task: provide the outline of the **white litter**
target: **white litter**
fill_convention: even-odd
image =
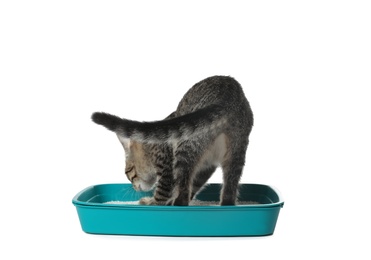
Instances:
[[[196,200],[192,200],[189,205],[192,206],[219,206],[219,201],[206,201]],[[139,205],[139,200],[135,201],[111,201],[105,202],[102,204],[113,204],[132,205]],[[241,205],[249,205],[260,204],[260,203],[253,201],[239,201],[236,206]]]

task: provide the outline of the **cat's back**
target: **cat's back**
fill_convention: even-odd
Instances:
[[[229,110],[234,108],[234,106],[236,110],[241,105],[244,107],[248,106],[247,100],[240,85],[234,78],[227,76],[212,76],[201,81],[197,83],[191,88],[187,92],[183,97],[178,106],[177,111],[177,116],[186,114],[194,111],[201,108],[206,107],[212,104],[217,104],[224,107]]]

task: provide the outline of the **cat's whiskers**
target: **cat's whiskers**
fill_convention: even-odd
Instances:
[[[133,189],[132,186],[128,186],[130,187],[123,188],[120,193],[119,199],[120,201],[124,201],[128,200],[126,199],[127,197],[131,197],[130,194],[131,196],[130,192],[131,193]]]

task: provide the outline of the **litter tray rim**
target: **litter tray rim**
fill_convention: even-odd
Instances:
[[[259,209],[279,207],[282,208],[284,205],[284,201],[281,194],[278,189],[274,187],[274,186],[256,183],[240,183],[240,185],[246,185],[263,186],[271,189],[278,196],[278,201],[276,202],[264,204],[257,204],[235,205],[222,206],[220,205],[198,205],[180,206],[150,205],[146,205],[118,204],[105,204],[93,202],[89,202],[79,201],[78,199],[80,195],[87,191],[96,187],[102,186],[115,185],[120,185],[131,186],[131,183],[105,183],[99,184],[91,185],[82,190],[75,195],[72,200],[73,205],[77,207],[82,207],[102,209],[106,208],[109,209],[123,209],[128,210],[132,209],[139,210],[150,210],[173,211],[197,211],[201,210],[216,211],[235,210],[254,209]],[[211,183],[207,185],[222,185],[219,183]]]

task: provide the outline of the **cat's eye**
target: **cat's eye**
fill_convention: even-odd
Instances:
[[[130,182],[133,182],[134,179],[138,177],[137,176],[136,173],[134,176],[130,177],[129,178]]]
[[[126,173],[124,174],[127,174],[133,170],[134,168],[134,166],[133,166],[124,172]]]

